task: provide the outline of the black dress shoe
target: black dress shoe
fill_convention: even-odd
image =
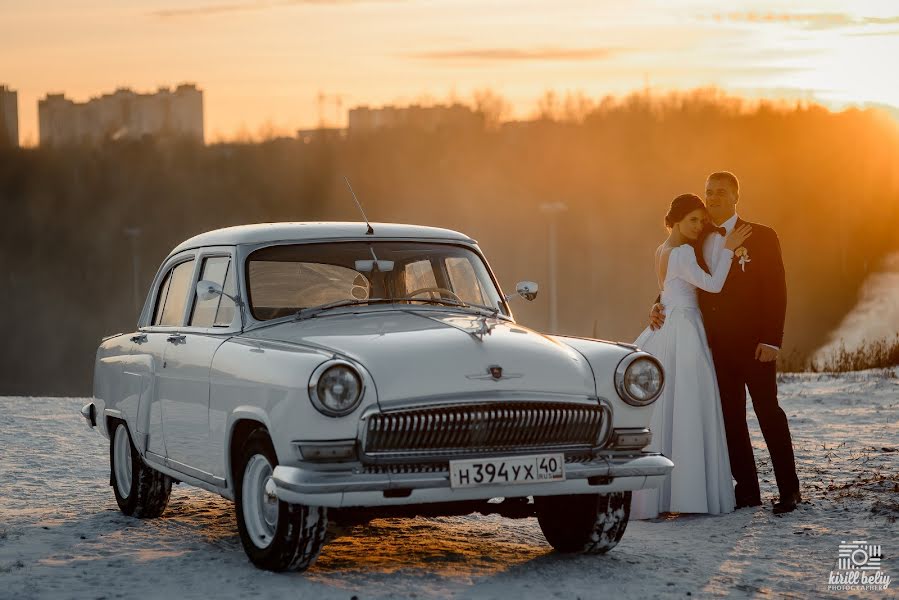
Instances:
[[[755,499],[751,500],[737,500],[735,505],[735,509],[740,509],[750,507],[755,507],[762,505],[761,499]]]
[[[790,494],[773,505],[773,511],[774,515],[792,512],[802,500],[799,491]]]

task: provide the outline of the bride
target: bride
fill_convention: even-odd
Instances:
[[[673,460],[675,468],[660,488],[634,491],[630,519],[652,519],[665,512],[722,514],[734,511],[735,498],[717,381],[697,299],[697,288],[713,293],[720,292],[729,273],[734,253],[751,234],[751,226],[745,224],[727,236],[724,249],[708,273],[698,264],[696,247],[701,249],[709,218],[702,200],[694,194],[684,194],[674,199],[664,221],[671,235],[656,251],[655,261],[657,278],[666,315],[664,325],[656,331],[647,328],[634,343],[642,349],[656,356],[664,367],[666,380],[663,394],[655,403],[651,420],[652,442],[648,450],[660,452]]]

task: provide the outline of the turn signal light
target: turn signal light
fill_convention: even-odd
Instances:
[[[608,446],[616,450],[638,450],[644,448],[651,442],[652,434],[649,429],[644,428],[642,429],[614,429]]]

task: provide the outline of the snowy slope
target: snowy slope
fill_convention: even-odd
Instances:
[[[141,521],[120,515],[108,484],[108,447],[102,437],[86,429],[78,412],[85,400],[68,398],[0,398],[0,598],[280,598],[348,599],[353,598],[676,598],[724,595],[755,597],[896,597],[897,581],[885,592],[827,592],[827,576],[836,564],[838,545],[842,540],[865,540],[883,545],[883,570],[896,581],[899,569],[899,371],[783,377],[780,398],[790,420],[806,504],[793,514],[774,518],[769,507],[742,510],[721,517],[677,516],[652,522],[632,522],[619,546],[606,556],[561,556],[551,551],[534,519],[508,520],[496,516],[381,521],[351,530],[327,545],[316,566],[304,574],[275,575],[254,569],[240,547],[231,504],[207,492],[175,486],[169,507],[161,520]],[[753,416],[750,420],[765,498],[776,496],[770,461]]]

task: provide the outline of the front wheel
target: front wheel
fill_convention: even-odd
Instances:
[[[159,517],[166,507],[171,491],[172,479],[145,464],[133,444],[126,423],[115,420],[110,441],[111,483],[119,509],[126,515],[142,518],[152,518]]]
[[[274,468],[278,463],[271,441],[264,429],[256,429],[247,439],[236,462],[235,475],[235,502],[239,532],[244,549],[253,564],[264,569],[274,571],[304,571],[313,564],[321,551],[327,531],[327,508],[285,503],[278,499],[274,482],[272,478]]]
[[[559,552],[571,553],[602,554],[607,552],[617,545],[623,535],[628,523],[630,513],[631,491],[600,494],[536,497],[535,502],[539,525],[549,543]]]

